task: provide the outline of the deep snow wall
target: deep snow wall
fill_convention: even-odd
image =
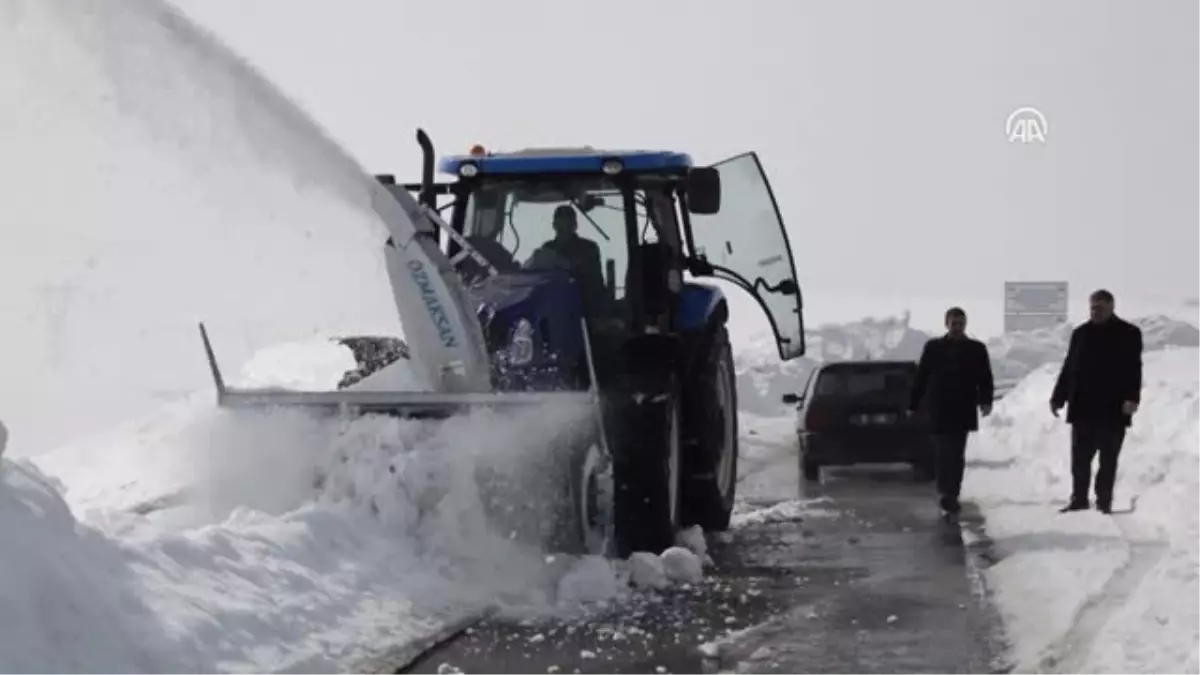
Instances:
[[[827,362],[851,360],[917,360],[926,341],[936,335],[913,327],[907,313],[901,316],[865,319],[844,324],[829,324],[807,330],[807,352],[805,357],[781,364],[773,348],[773,337],[759,333],[748,337],[734,349],[739,391],[739,406],[745,411],[762,415],[782,414],[791,410],[780,402],[781,395],[802,390],[814,366]],[[1064,358],[1074,324],[1054,328],[1001,335],[986,341],[996,382],[1014,384],[1047,363],[1059,362]],[[1144,351],[1148,353],[1171,347],[1200,347],[1200,329],[1191,323],[1162,315],[1151,315],[1129,319],[1143,330]]]
[[[10,429],[10,453],[26,455],[122,421],[193,390],[211,387],[195,322],[207,321],[220,359],[229,371],[262,346],[329,332],[399,332],[380,249],[385,235],[369,204],[373,181],[302,112],[237,58],[172,8],[153,0],[131,3],[95,3],[82,0],[9,0],[0,4],[0,181],[4,188],[0,253],[1,417]]]

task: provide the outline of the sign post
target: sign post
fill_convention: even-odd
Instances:
[[[1068,282],[1005,282],[1005,299],[1004,332],[1009,333],[1027,331],[1057,326],[1068,321]]]

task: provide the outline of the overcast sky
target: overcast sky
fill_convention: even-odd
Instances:
[[[1198,29],[1197,2],[1181,0],[931,1],[853,0],[725,2],[614,0],[602,3],[576,1],[172,0],[278,83],[370,170],[419,176],[413,128],[424,126],[442,153],[461,152],[477,141],[499,149],[551,144],[680,149],[707,163],[747,149],[759,151],[776,188],[793,240],[800,277],[807,290],[898,291],[916,294],[997,294],[1004,280],[1066,279],[1082,287],[1106,286],[1127,295],[1194,296],[1198,294]],[[1022,105],[1038,108],[1049,122],[1045,145],[1009,143],[1005,118]]]

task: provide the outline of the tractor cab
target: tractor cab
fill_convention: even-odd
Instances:
[[[662,151],[605,152],[591,148],[545,148],[495,154],[477,145],[467,154],[442,158],[436,169],[455,178],[454,182],[434,182],[432,150],[425,138],[426,163],[423,183],[393,187],[416,192],[419,201],[439,212],[450,231],[441,233],[438,244],[453,262],[478,304],[481,322],[495,368],[493,378],[500,389],[582,388],[588,379],[584,342],[590,340],[599,378],[624,370],[629,357],[627,345],[644,335],[684,335],[725,321],[727,310],[721,289],[684,278],[711,276],[739,285],[763,306],[775,330],[782,359],[804,354],[801,301],[786,235],[767,181],[753,152],[710,167],[696,167],[687,154]],[[580,335],[580,319],[586,319],[588,336]]]

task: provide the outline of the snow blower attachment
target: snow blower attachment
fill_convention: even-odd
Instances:
[[[359,364],[333,392],[233,388],[225,385],[204,326],[201,334],[221,406],[229,408],[298,407],[335,414],[446,417],[478,407],[509,410],[575,403],[590,407],[595,423],[572,444],[562,482],[572,541],[583,552],[625,555],[637,550],[658,552],[673,544],[677,529],[697,524],[712,531],[729,527],[737,476],[737,399],[725,295],[719,287],[684,279],[684,275],[718,278],[742,289],[765,311],[774,331],[781,360],[804,355],[802,304],[790,247],[770,186],[755,153],[746,153],[709,167],[695,167],[687,154],[658,151],[603,152],[589,148],[549,148],[496,154],[476,145],[468,155],[443,158],[439,168],[457,180],[435,183],[433,146],[423,131],[417,131],[424,157],[422,182],[398,185],[392,175],[378,175],[371,186],[373,205],[391,235],[382,248],[406,342],[379,336],[344,338]],[[436,385],[427,392],[386,390],[382,383],[390,365],[404,358]]]

